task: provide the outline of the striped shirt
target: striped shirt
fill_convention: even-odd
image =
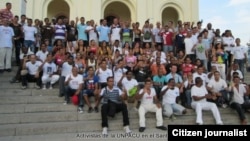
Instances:
[[[116,103],[120,103],[122,102],[120,98],[121,94],[122,96],[122,91],[118,88],[117,87],[113,87],[111,90],[107,87],[106,87],[102,89],[100,94],[101,94],[102,97],[103,95],[103,99],[102,103],[105,104],[109,103],[108,102],[108,100],[109,100]]]
[[[61,39],[64,40],[65,38],[65,34],[67,30],[66,31],[66,26],[64,25],[55,25],[54,29],[55,27],[55,37],[53,38],[57,39]]]
[[[1,11],[0,9],[0,20],[5,20],[3,19],[10,21],[13,19],[13,13],[10,11],[6,9],[2,9]]]

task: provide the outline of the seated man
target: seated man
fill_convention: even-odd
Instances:
[[[34,54],[33,52],[29,51],[29,49],[25,47],[22,47],[22,51],[20,52],[22,52],[19,57],[20,63],[20,64],[17,71],[15,76],[10,80],[10,83],[19,83],[21,80],[21,71],[24,63],[27,63],[23,61],[25,60],[24,59],[28,57],[33,54]]]
[[[107,81],[107,86],[103,88],[102,89],[99,98],[100,98],[99,100],[103,99],[102,103],[103,103],[101,108],[102,124],[103,130],[102,134],[106,136],[108,133],[108,116],[114,117],[115,115],[115,113],[122,111],[123,117],[123,123],[124,129],[126,133],[130,133],[131,131],[129,128],[129,121],[128,112],[126,104],[124,104],[123,100],[125,95],[118,87],[114,87],[114,78],[109,76],[106,81]]]
[[[99,102],[98,101],[98,81],[99,77],[94,74],[94,68],[92,67],[88,67],[87,74],[87,75],[84,79],[84,88],[83,93],[84,99],[89,108],[88,111],[90,113],[94,110],[96,111],[94,112],[96,112],[100,111],[98,109]],[[94,96],[95,98],[95,105],[94,109],[92,107],[89,101],[89,97],[91,96]]]
[[[163,110],[163,115],[173,119],[175,118],[174,115],[181,115],[186,114],[187,110],[181,105],[177,103],[178,99],[179,95],[180,97],[180,92],[178,87],[175,86],[175,82],[173,78],[172,78],[168,80],[168,85],[164,86],[161,91],[161,94],[163,98],[162,100]]]
[[[24,62],[26,62],[27,63],[23,63],[23,68],[21,72],[22,82],[22,89],[26,89],[28,84],[26,83],[29,82],[36,82],[36,88],[39,89],[40,89],[41,81],[41,76],[40,72],[42,69],[42,62],[36,60],[36,56],[33,54],[34,55],[30,55],[29,59],[28,56],[24,57]]]
[[[72,68],[72,73],[67,75],[65,79],[65,87],[66,85],[65,92],[66,90],[65,95],[66,93],[65,97],[65,101],[64,105],[66,105],[70,103],[70,97],[74,95],[78,95],[78,101],[79,99],[78,107],[78,111],[79,113],[83,113],[83,98],[82,91],[83,83],[83,79],[82,75],[78,74],[78,69],[79,71],[78,67],[74,66]]]
[[[212,97],[212,96],[210,93],[209,95],[205,86],[203,86],[203,81],[200,77],[196,77],[195,80],[195,84],[191,89],[192,102],[191,104],[192,108],[196,111],[196,122],[198,125],[202,125],[203,123],[202,114],[202,110],[211,110],[216,121],[216,124],[220,125],[224,124],[223,123],[221,119],[220,113],[215,103],[211,102],[208,102],[207,99],[211,99]]]
[[[161,100],[161,96],[160,93],[163,86],[167,83],[166,78],[163,74],[163,70],[162,69],[158,69],[158,75],[153,76],[153,87],[155,88],[157,96],[158,99]]]
[[[233,81],[230,86],[229,89],[232,93],[233,92],[232,98],[230,102],[230,106],[237,111],[238,115],[240,119],[241,124],[243,125],[247,125],[247,119],[245,115],[245,110],[249,110],[250,108],[250,103],[244,100],[244,95],[249,95],[249,89],[246,89],[245,85],[244,84],[240,84],[240,77],[238,76],[234,76]]]
[[[52,89],[53,87],[52,85],[56,83],[59,79],[59,75],[57,73],[57,68],[54,62],[53,63],[53,58],[52,54],[48,54],[47,57],[48,58],[44,60],[43,67],[43,74],[42,79],[43,89],[46,89],[46,86],[48,82],[50,85],[50,87],[48,88]]]
[[[219,71],[215,71],[214,74],[214,79],[211,79],[208,84],[207,87],[207,89],[211,92],[214,97],[214,100],[211,100],[211,101],[216,103],[218,107],[219,106],[225,108],[229,105],[228,87],[226,81],[222,79]]]
[[[140,124],[139,132],[144,132],[145,128],[146,130],[145,119],[145,114],[148,112],[155,112],[156,114],[156,128],[159,129],[163,130],[167,130],[167,129],[163,124],[162,110],[160,102],[158,101],[156,93],[154,88],[150,87],[152,86],[152,84],[151,80],[147,79],[145,82],[145,84],[144,88],[139,91],[139,92],[136,96],[137,100],[140,100],[141,102],[138,112],[139,112],[139,126]]]

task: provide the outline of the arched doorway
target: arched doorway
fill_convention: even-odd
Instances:
[[[131,19],[131,14],[130,10],[127,5],[121,2],[113,2],[109,4],[105,7],[104,14],[104,18],[106,18],[108,23],[108,24],[112,24],[114,18],[118,18],[121,21],[130,21]]]
[[[173,21],[175,26],[176,24],[179,19],[179,15],[176,9],[172,7],[167,7],[163,10],[162,15],[162,24],[165,25],[170,21]]]
[[[47,17],[50,18],[67,17],[68,19],[70,14],[70,10],[69,6],[67,2],[62,0],[54,0],[50,2],[47,8]]]

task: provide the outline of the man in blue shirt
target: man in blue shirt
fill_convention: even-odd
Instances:
[[[83,40],[84,41],[84,45],[86,48],[89,44],[87,35],[86,31],[87,25],[85,23],[85,18],[83,17],[80,18],[80,22],[81,23],[77,24],[79,20],[77,16],[76,21],[76,22],[78,33],[78,40]]]

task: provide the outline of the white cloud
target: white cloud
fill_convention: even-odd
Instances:
[[[238,9],[240,10],[236,13],[236,17],[237,17],[235,20],[236,23],[245,23],[249,24],[250,23],[250,19],[249,16],[250,10],[245,8],[246,9]]]
[[[250,3],[250,0],[230,0],[227,6],[235,6],[244,4],[249,3]]]

